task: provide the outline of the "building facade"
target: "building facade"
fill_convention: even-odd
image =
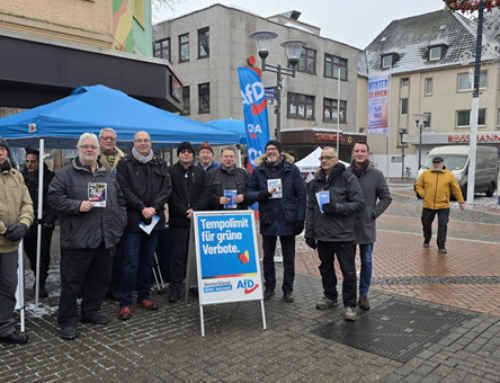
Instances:
[[[340,143],[341,159],[350,161],[350,150],[355,140],[365,139],[357,130],[357,63],[359,50],[348,45],[320,36],[320,28],[298,21],[301,12],[293,11],[266,18],[245,11],[217,4],[153,26],[154,56],[169,60],[175,67],[183,81],[183,115],[201,122],[231,118],[244,120],[237,67],[251,67],[260,74],[265,87],[277,87],[277,74],[260,71],[261,65],[255,41],[248,37],[250,33],[259,30],[272,30],[280,35],[273,41],[267,63],[287,67],[287,59],[285,49],[279,45],[288,39],[299,39],[307,41],[294,78],[285,75],[281,92],[282,105],[281,112],[281,137],[285,150],[293,152],[298,159],[303,158],[318,146],[335,145],[337,126],[337,116],[340,115]],[[275,100],[268,100],[270,136],[274,138],[276,125]]]
[[[368,140],[372,147],[374,161],[382,171],[392,177],[401,177],[405,167],[411,167],[411,174],[415,176],[419,167],[419,151],[422,164],[429,152],[434,146],[467,144],[470,134],[473,79],[471,73],[474,67],[473,54],[476,43],[476,27],[459,13],[454,13],[442,10],[400,20],[395,20],[359,55],[358,80],[358,131],[366,133],[369,122],[368,99],[368,79],[389,74],[389,134],[369,135]],[[488,144],[500,147],[500,119],[498,33],[498,9],[493,14],[485,12],[485,44],[483,48],[480,82],[481,92],[478,123],[478,145]],[[416,113],[429,114],[429,119],[423,126],[420,146],[420,129],[414,117]],[[402,136],[399,128],[405,128],[408,133]],[[403,165],[403,146],[401,139],[406,142]]]

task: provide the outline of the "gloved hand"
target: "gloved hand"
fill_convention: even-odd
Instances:
[[[54,225],[53,223],[49,223],[45,222],[44,224],[43,222],[43,230],[54,230]]]
[[[6,227],[6,232],[2,235],[6,236],[7,232],[9,232],[9,229],[14,225],[4,222],[4,224]]]
[[[258,194],[258,201],[261,202],[266,200],[270,198],[272,195],[269,191],[265,190],[261,190]]]
[[[294,235],[298,235],[303,232],[304,228],[304,221],[296,221],[294,231]]]
[[[312,249],[316,249],[316,241],[312,238],[306,238],[305,241],[308,246]]]
[[[323,213],[328,213],[332,214],[336,213],[335,206],[335,204],[333,203],[330,203],[322,205]]]
[[[18,223],[14,225],[11,225],[5,234],[5,237],[11,241],[14,242],[20,241],[23,238],[26,233],[28,229],[27,225],[26,225],[22,223]]]

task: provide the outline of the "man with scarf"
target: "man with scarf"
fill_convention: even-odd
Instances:
[[[166,165],[164,160],[154,155],[150,136],[147,132],[141,131],[134,136],[134,146],[131,153],[118,163],[117,174],[118,181],[123,191],[127,207],[127,216],[128,220],[123,239],[122,266],[120,278],[120,306],[119,319],[126,320],[131,317],[132,295],[134,290],[137,290],[137,304],[147,310],[157,310],[158,306],[150,300],[151,278],[154,254],[158,242],[159,232],[164,227],[165,217],[164,207],[170,195],[172,188]],[[148,235],[141,227],[152,223],[154,219],[159,220]]]
[[[42,230],[41,245],[40,268],[39,297],[44,298],[48,296],[45,284],[48,276],[48,272],[50,264],[50,253],[52,236],[54,229],[54,224],[57,219],[57,214],[53,208],[49,206],[47,199],[47,195],[50,184],[54,177],[54,173],[50,171],[42,159],[43,184],[42,191],[43,199]],[[22,172],[27,187],[34,205],[35,215],[37,218],[38,204],[39,181],[40,161],[40,152],[29,148],[26,152],[25,168]],[[26,234],[26,240],[24,243],[24,250],[30,262],[30,265],[36,277],[37,255],[37,230],[38,224],[35,222],[29,229]]]
[[[349,171],[356,176],[360,185],[365,200],[366,206],[364,210],[356,215],[355,224],[355,232],[356,238],[355,242],[359,247],[361,264],[361,268],[359,288],[359,307],[363,310],[370,310],[370,305],[367,296],[371,282],[372,274],[372,256],[374,245],[376,238],[376,219],[388,208],[392,201],[391,193],[382,172],[377,169],[370,166],[368,144],[364,142],[358,142],[354,144],[352,156],[353,158]]]
[[[274,260],[277,238],[280,238],[283,255],[284,275],[282,288],[285,302],[290,303],[294,302],[293,288],[295,273],[295,236],[301,233],[304,228],[306,201],[306,188],[300,171],[293,163],[293,159],[290,155],[281,152],[281,143],[272,139],[265,146],[266,153],[256,160],[256,167],[251,175],[245,199],[251,204],[259,201],[260,231],[263,239],[264,259],[264,270],[265,286],[264,299],[268,300],[275,294],[276,280]]]
[[[322,150],[320,159],[321,167],[319,174],[312,181],[307,205],[306,226],[305,238],[307,245],[313,249],[318,248],[318,252],[321,263],[319,267],[324,291],[324,295],[315,307],[320,310],[325,310],[338,305],[337,279],[334,264],[336,254],[343,278],[342,295],[345,311],[345,320],[356,320],[356,290],[355,243],[355,214],[364,210],[365,204],[360,186],[355,176],[347,171],[342,163],[338,162],[337,152],[332,147],[326,147]]]

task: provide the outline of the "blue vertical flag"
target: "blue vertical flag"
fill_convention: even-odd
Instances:
[[[265,91],[262,83],[256,72],[248,68],[239,67],[238,72],[244,113],[245,125],[247,133],[247,148],[250,173],[255,167],[255,162],[257,158],[265,153],[265,146],[269,140],[269,128],[267,106],[267,101],[265,97]]]

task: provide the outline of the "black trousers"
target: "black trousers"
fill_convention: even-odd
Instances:
[[[355,256],[356,251],[354,241],[348,242],[331,242],[317,241],[318,252],[321,264],[319,268],[321,274],[323,287],[325,296],[333,300],[338,299],[337,284],[337,279],[334,265],[335,255],[336,255],[343,277],[342,292],[343,302],[345,307],[356,307],[357,295],[356,277]]]
[[[170,264],[171,262],[171,235],[169,229],[164,229],[159,232],[159,237],[158,244],[156,252],[159,266],[162,277],[165,283],[169,283],[171,280]]]
[[[40,286],[44,286],[48,275],[48,271],[50,266],[50,262],[51,242],[52,238],[53,230],[42,229],[41,249],[40,270]],[[35,274],[36,279],[36,264],[37,242],[37,238],[36,234],[34,235],[26,235],[24,239],[24,249],[27,256],[30,262],[31,269]]]
[[[116,252],[113,257],[112,270],[110,282],[107,294],[112,295],[119,292],[120,282],[120,277],[122,265],[122,250],[123,236],[116,246]]]
[[[61,328],[68,326],[76,326],[80,318],[78,313],[77,300],[78,293],[82,284],[85,292],[81,304],[81,317],[87,319],[92,319],[96,312],[98,312],[106,294],[110,282],[113,257],[111,253],[111,249],[105,249],[103,242],[97,249],[64,249],[64,260],[62,274],[62,282],[58,318],[58,323]]]
[[[423,208],[421,217],[421,221],[423,226],[423,234],[425,242],[430,242],[432,235],[432,224],[434,219],[437,213],[438,219],[438,228],[437,241],[438,247],[444,247],[446,242],[447,230],[447,226],[449,219],[449,208],[436,210],[429,209]]]
[[[279,237],[281,243],[283,258],[284,273],[282,289],[283,292],[293,292],[293,288],[295,273],[295,235],[290,236],[283,236]],[[276,277],[274,260],[277,238],[276,236],[263,236],[264,262],[264,275],[266,288],[275,289],[276,285]]]
[[[170,284],[170,289],[173,290],[180,291],[183,286],[183,281],[186,271],[186,255],[188,248],[189,242],[190,226],[170,226],[171,243],[170,266],[170,275],[171,279]]]
[[[16,323],[12,316],[16,305],[16,291],[18,284],[18,251],[17,250],[7,253],[0,253],[0,337],[7,337],[15,331],[15,325]]]

